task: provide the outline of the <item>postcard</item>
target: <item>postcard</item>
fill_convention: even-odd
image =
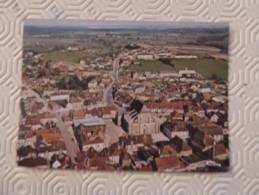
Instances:
[[[25,21],[24,27],[21,108],[17,148],[17,162],[19,166],[43,168],[85,170],[122,171],[201,172],[219,172],[229,170],[228,90],[228,40],[229,34],[228,23],[167,22],[60,20],[32,19]]]

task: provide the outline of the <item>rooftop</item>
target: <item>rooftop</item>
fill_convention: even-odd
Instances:
[[[85,118],[81,119],[79,119],[73,120],[74,124],[76,127],[80,125],[81,124],[85,126],[92,126],[101,125],[105,125],[105,123],[103,119],[96,116],[86,116]]]

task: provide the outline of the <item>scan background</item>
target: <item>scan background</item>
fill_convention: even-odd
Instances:
[[[82,194],[97,195],[101,194],[106,195],[164,195],[171,194],[178,195],[182,194],[227,195],[255,195],[259,193],[259,89],[259,0],[146,0],[84,0],[0,0],[0,139],[0,195],[77,195]],[[21,88],[22,45],[23,23],[26,18],[88,19],[107,20],[186,21],[221,22],[230,22],[229,67],[229,114],[231,161],[231,170],[226,173],[185,173],[181,174],[125,172],[105,172],[40,170],[20,167],[16,166],[16,150],[15,145],[17,141],[18,125],[20,111],[19,106]]]

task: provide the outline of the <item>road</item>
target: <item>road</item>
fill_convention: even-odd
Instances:
[[[113,98],[112,92],[113,88],[114,85],[117,84],[119,75],[119,68],[121,56],[119,54],[118,56],[113,62],[113,67],[112,78],[112,82],[107,88],[104,92],[104,98],[103,98],[106,105],[111,105],[117,108],[119,117],[120,115],[121,117],[124,112],[125,114],[125,109],[120,107],[116,104],[114,103]]]
[[[75,136],[71,133],[70,134],[68,129],[72,127],[70,126],[65,125],[59,113],[57,117],[58,119],[57,125],[61,132],[63,139],[64,139],[68,154],[74,163],[76,155],[79,151],[79,148],[76,142]],[[121,108],[119,108],[114,104],[112,94],[112,90],[115,83],[116,85],[118,78],[118,72],[119,66],[120,56],[119,56],[114,60],[113,65],[112,82],[107,88],[104,92],[104,101],[105,101],[107,105],[112,105],[121,110]],[[107,124],[107,131],[106,144],[108,145],[117,141],[118,141],[118,137],[122,135],[124,133],[122,129],[118,126],[114,125],[112,121],[109,121],[105,124]]]
[[[120,58],[119,56],[114,60],[113,65],[113,71],[111,77],[112,75],[112,83],[108,86],[104,92],[104,98],[103,98],[105,103],[108,105],[112,105],[114,106],[113,98],[112,93],[113,86],[117,83],[118,79],[119,65]]]
[[[49,109],[47,102],[36,93],[37,92],[32,91],[29,92],[34,93],[37,99],[37,101],[42,102],[44,105],[43,109],[40,111],[45,112],[53,113],[55,114],[58,121],[57,123],[57,127],[58,127],[60,131],[66,147],[68,156],[70,157],[73,163],[75,163],[75,156],[76,158],[78,151],[79,153],[79,148],[76,141],[75,137],[72,132],[71,134],[71,128],[73,128],[69,125],[66,125],[63,121],[60,113],[53,112],[51,109]]]
[[[120,56],[119,56],[114,60],[113,65],[113,71],[111,77],[112,75],[112,83],[108,86],[104,92],[104,96],[103,98],[106,105],[110,105],[115,107],[116,108],[118,112],[118,116],[121,117],[121,115],[125,112],[124,108],[122,108],[115,104],[113,98],[112,92],[113,88],[113,86],[117,84],[118,80],[119,72],[119,68]],[[105,121],[106,127],[106,132],[104,140],[105,144],[106,147],[116,142],[118,142],[119,137],[125,134],[125,133],[121,127],[116,125],[111,121]]]
[[[58,120],[57,125],[60,130],[61,133],[64,140],[67,151],[67,153],[70,157],[73,163],[75,163],[75,158],[77,155],[79,151],[79,148],[76,142],[76,140],[73,134],[69,133],[69,128],[73,128],[69,125],[65,125],[59,114],[58,113],[57,118]]]
[[[122,129],[122,128],[114,124],[112,120],[106,120],[105,122],[106,126],[106,130],[104,140],[105,146],[108,147],[112,144],[117,142],[119,141],[119,137],[123,136],[124,134],[125,136],[125,132]]]
[[[74,135],[70,132],[71,130],[71,126],[66,125],[63,121],[60,113],[56,113],[49,109],[47,102],[36,93],[34,92],[38,101],[42,102],[44,105],[42,111],[46,112],[55,113],[57,117],[58,123],[57,121],[57,126],[59,129],[64,140],[67,151],[68,156],[70,157],[73,163],[75,163],[75,158],[80,150],[78,146]],[[119,69],[120,56],[119,56],[114,60],[113,64],[112,81],[112,82],[107,88],[104,92],[104,101],[105,101],[107,105],[111,105],[115,106],[118,110],[118,113],[121,115],[124,111],[124,109],[119,107],[115,104],[114,103],[112,93],[113,86],[117,83],[118,79]],[[118,137],[122,135],[125,132],[118,126],[114,125],[112,121],[108,121],[107,124],[107,132],[105,144],[109,145],[114,142],[118,141]]]

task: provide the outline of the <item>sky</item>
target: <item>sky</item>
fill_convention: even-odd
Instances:
[[[163,22],[153,21],[155,22],[149,21],[109,21],[81,20],[66,20],[46,19],[26,19],[24,25],[25,23],[25,27],[29,26],[48,27],[78,27],[97,28],[101,28],[99,29],[106,28],[143,28],[161,28],[159,29],[168,28],[223,28],[228,28],[228,24],[226,23],[218,23],[196,22]]]

